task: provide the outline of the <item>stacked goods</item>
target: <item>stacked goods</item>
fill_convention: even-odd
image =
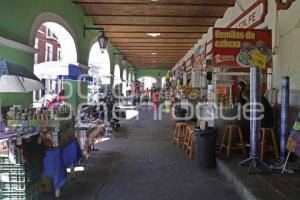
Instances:
[[[43,121],[40,125],[40,130],[43,141],[46,145],[47,148],[50,148],[63,146],[67,144],[70,140],[70,139],[74,138],[75,132],[74,120],[73,118],[69,120],[60,121],[56,121],[52,120],[48,121]]]
[[[41,162],[42,154],[37,152],[41,152],[42,146],[39,142],[40,140],[39,136],[35,136],[29,139],[23,139],[23,141],[6,141],[1,141],[0,162],[0,199],[7,200],[13,199],[32,200],[36,200],[40,199],[40,195],[41,191],[40,187],[41,173]]]
[[[59,106],[50,111],[46,110],[37,110],[32,108],[16,107],[18,106],[11,107],[7,114],[7,127],[12,131],[18,132],[22,132],[24,135],[34,133],[38,133],[42,135],[45,143],[48,147],[55,147],[62,146],[68,143],[71,138],[74,138],[75,129],[74,128],[75,119],[68,107],[64,105]]]
[[[191,100],[195,100],[200,99],[200,89],[198,88],[194,88],[190,86],[182,86],[182,91],[186,98],[187,98]]]

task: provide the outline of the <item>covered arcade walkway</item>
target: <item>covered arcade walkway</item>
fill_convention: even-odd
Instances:
[[[85,167],[85,171],[77,172],[76,177],[67,184],[62,189],[61,199],[68,200],[87,200],[91,199],[104,200],[196,200],[202,199],[219,200],[230,200],[239,199],[229,184],[218,174],[217,170],[203,170],[196,166],[194,160],[189,160],[183,151],[171,145],[171,140],[173,132],[167,120],[167,116],[163,116],[163,121],[153,121],[153,112],[145,110],[140,112],[140,121],[135,120],[124,122],[113,138],[102,143],[98,143],[96,147],[100,151],[96,151],[87,163]],[[49,197],[43,196],[43,199],[52,199]],[[156,127],[155,131],[152,127]]]

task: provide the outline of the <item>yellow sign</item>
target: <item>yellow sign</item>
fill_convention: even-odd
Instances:
[[[256,51],[253,51],[251,55],[252,59],[252,65],[254,65],[256,67],[264,69],[266,67],[267,61],[267,57],[258,51],[254,50]]]

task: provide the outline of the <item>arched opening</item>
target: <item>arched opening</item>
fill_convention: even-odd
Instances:
[[[98,77],[100,79],[102,84],[110,84],[111,73],[110,66],[110,59],[107,50],[103,50],[105,51],[102,53],[99,46],[98,42],[95,42],[92,46],[90,51],[88,65],[89,63],[90,71],[89,69],[89,74],[94,77]]]
[[[165,88],[166,86],[166,77],[162,77],[161,80],[161,88]]]
[[[157,87],[157,80],[155,78],[147,76],[143,76],[145,77],[141,77],[137,80],[141,82],[141,89],[145,90],[144,91],[148,89],[149,90],[154,87]]]
[[[116,64],[114,68],[114,86],[115,86],[121,83],[121,79],[120,68],[118,64]]]
[[[61,89],[61,84],[58,78],[59,75],[69,75],[69,64],[77,63],[78,54],[76,44],[74,39],[70,32],[63,26],[57,23],[50,20],[49,22],[45,22],[40,25],[36,31],[34,37],[34,47],[39,50],[34,56],[34,72],[36,76],[42,80],[45,85],[45,90],[35,91],[33,93],[33,102],[35,102],[37,107],[42,106],[38,104],[41,104],[47,102],[47,100],[51,100]],[[36,23],[32,26],[35,27]]]
[[[126,69],[123,70],[122,83],[122,92],[124,96],[126,96],[127,84],[127,73]]]
[[[132,76],[131,72],[129,72],[128,77],[128,83],[130,84],[132,80]]]
[[[114,77],[113,86],[114,92],[116,96],[121,96],[122,91],[120,90],[122,90],[121,86],[122,87],[121,83],[122,83],[120,68],[120,67],[117,63],[114,67]]]

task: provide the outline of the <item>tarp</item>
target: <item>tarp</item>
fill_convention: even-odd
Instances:
[[[53,61],[55,62],[46,62],[34,65],[34,73],[38,78],[43,79],[58,79],[56,78],[67,80],[74,80],[78,79],[79,76],[84,73],[82,69],[78,66],[74,64],[65,64],[61,62]]]
[[[72,165],[78,164],[78,163],[82,157],[82,154],[77,140],[76,139],[72,139],[67,145],[61,148],[55,148],[47,150],[45,156],[43,160],[43,171],[42,175],[46,177],[49,177],[53,179],[53,185],[54,189],[57,189],[63,186],[67,180],[67,171],[66,169]]]
[[[60,62],[56,62],[46,62],[34,65],[34,73],[38,78],[43,79],[57,79],[58,76],[63,75],[69,75],[69,66],[66,64]]]

